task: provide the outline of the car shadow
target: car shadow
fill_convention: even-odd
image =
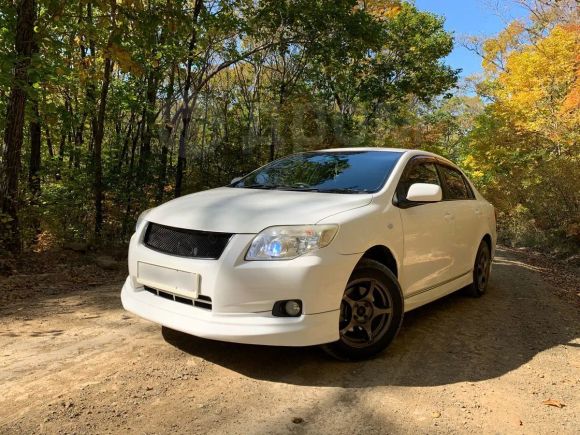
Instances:
[[[353,363],[335,361],[328,357],[317,347],[296,348],[243,345],[207,340],[164,328],[163,335],[166,342],[185,352],[254,379],[307,386],[331,386],[355,388],[385,385],[406,386],[433,386],[468,381],[473,382],[498,377],[525,364],[541,351],[559,345],[575,345],[571,341],[580,336],[579,322],[570,321],[578,316],[574,309],[553,295],[531,267],[515,259],[506,252],[500,252],[494,264],[494,274],[487,294],[475,300],[458,292],[406,314],[399,336],[388,349],[372,360]]]

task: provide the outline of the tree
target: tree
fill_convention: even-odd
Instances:
[[[28,93],[28,76],[34,44],[34,28],[36,17],[36,0],[20,0],[17,4],[17,14],[15,38],[15,50],[16,60],[13,67],[13,76],[6,116],[6,124],[4,134],[4,145],[2,173],[0,177],[0,223],[8,223],[4,226],[7,230],[4,242],[8,250],[17,254],[21,248],[18,208],[19,194],[19,175],[21,167],[21,158],[25,110]]]
[[[546,246],[552,244],[580,240],[580,180],[575,174],[580,163],[580,147],[579,143],[580,121],[579,85],[577,70],[577,54],[580,49],[580,27],[573,23],[572,2],[529,2],[521,1],[531,11],[530,19],[512,22],[496,37],[483,42],[481,46],[486,77],[477,90],[491,101],[481,116],[476,118],[473,129],[467,134],[464,164],[491,199],[496,202],[503,218],[503,233],[511,242]]]
[[[427,104],[434,97],[450,89],[456,82],[458,72],[440,63],[440,59],[451,52],[453,41],[451,37],[444,29],[442,20],[430,14],[418,11],[414,6],[403,3],[394,8],[380,9],[370,9],[381,17],[378,29],[373,29],[372,24],[366,30],[367,39],[371,35],[369,50],[343,50],[341,55],[333,57],[334,61],[320,67],[322,83],[327,94],[333,98],[341,116],[341,129],[345,137],[339,140],[339,144],[357,139],[352,137],[353,132],[363,143],[372,138],[363,133],[370,129],[375,130],[374,121],[380,119],[396,119],[399,112],[407,107],[411,98]],[[358,47],[355,43],[351,47]]]

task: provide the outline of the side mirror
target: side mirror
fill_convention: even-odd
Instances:
[[[442,200],[442,190],[440,186],[435,184],[421,183],[415,183],[410,186],[408,191],[406,199],[413,202],[437,202]]]
[[[235,177],[231,180],[230,184],[233,184],[241,180],[244,177]]]

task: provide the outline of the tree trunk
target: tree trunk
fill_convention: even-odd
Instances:
[[[148,172],[148,167],[151,154],[151,148],[152,132],[156,117],[156,107],[158,84],[158,73],[155,71],[151,71],[148,75],[147,81],[146,98],[146,104],[144,105],[142,117],[144,120],[144,126],[142,130],[141,145],[141,151],[139,157],[138,180],[140,184],[144,184],[145,178]]]
[[[15,45],[17,60],[14,66],[14,72],[11,90],[7,106],[6,123],[4,134],[5,146],[3,158],[3,167],[0,176],[0,211],[10,219],[6,228],[1,229],[0,234],[8,250],[13,253],[20,253],[21,246],[20,231],[18,217],[18,183],[21,166],[21,158],[25,109],[27,95],[28,75],[33,47],[34,29],[36,14],[36,0],[20,0],[17,6],[17,16]]]
[[[41,125],[44,124],[44,132],[46,140],[48,153],[51,161],[54,157],[54,149],[53,145],[51,132],[50,130],[49,123],[47,122],[42,123],[39,114],[38,116],[38,120]],[[46,96],[43,92],[42,100],[44,105],[46,105]],[[37,53],[38,50],[37,42],[35,39],[35,44],[33,48]]]
[[[60,181],[61,177],[61,173],[64,156],[65,145],[67,137],[67,132],[64,128],[64,125],[63,128],[61,132],[61,135],[59,145],[58,156],[57,169],[55,173],[55,179]],[[68,135],[70,139],[70,132],[68,132]]]
[[[96,104],[96,97],[97,93],[95,81],[91,80],[87,80],[86,99],[90,105],[89,109],[91,116],[92,135],[88,145],[89,154],[92,153],[95,155],[94,148],[99,127],[98,110],[95,114]],[[88,33],[92,36],[89,37],[89,48],[92,59],[90,63],[91,69],[96,70],[96,45],[93,37],[91,33]],[[89,1],[87,5],[87,23],[91,28],[93,24],[93,7],[92,2]],[[86,49],[82,47],[82,53],[86,56]],[[111,15],[114,16],[114,11],[111,11]]]
[[[103,173],[102,164],[102,146],[103,142],[107,100],[113,68],[113,62],[110,56],[106,55],[104,64],[103,79],[101,86],[100,97],[97,114],[93,116],[93,129],[92,148],[94,175],[93,185],[94,191],[95,219],[95,238],[98,243],[101,236],[103,221],[103,184],[102,177]],[[111,13],[112,27],[109,37],[108,46],[111,46],[111,38],[115,34],[116,26],[116,2],[111,0]],[[91,55],[94,56],[95,52],[94,42],[91,38]],[[91,3],[89,2],[89,19],[92,23],[92,9],[90,9]]]
[[[118,167],[119,172],[121,170],[126,159],[127,154],[128,150],[128,145],[132,137],[133,127],[135,123],[136,113],[134,109],[132,109],[130,118],[128,124],[127,133],[126,131],[125,137],[123,141],[123,146],[120,154],[118,160]]]
[[[278,143],[278,132],[280,123],[280,119],[283,105],[285,100],[286,88],[283,79],[279,89],[279,99],[275,116],[272,123],[271,143],[270,146],[270,161],[275,160]]]
[[[110,57],[106,57],[105,61],[103,79],[102,85],[94,139],[93,150],[94,178],[95,219],[95,235],[98,240],[100,238],[103,221],[103,209],[102,205],[103,199],[102,168],[102,145],[104,133],[104,126],[106,111],[107,96],[108,94],[113,63]]]
[[[45,133],[47,145],[47,149],[49,154],[50,159],[54,159],[54,149],[50,129],[48,125],[45,125]]]
[[[156,203],[158,204],[162,202],[165,188],[167,172],[168,147],[173,131],[173,124],[171,118],[171,107],[173,98],[175,81],[175,74],[176,70],[175,66],[172,66],[165,100],[163,110],[163,114],[164,128],[161,134],[160,140],[162,146],[160,162],[160,171],[156,199]]]
[[[183,172],[186,164],[186,142],[191,118],[192,106],[196,103],[190,97],[190,92],[192,85],[193,52],[197,43],[197,21],[203,5],[203,0],[196,0],[195,5],[193,19],[193,27],[188,49],[187,70],[183,93],[183,98],[184,104],[182,122],[182,129],[180,133],[177,165],[176,169],[175,188],[175,197],[181,196],[183,176]]]
[[[137,130],[134,136],[132,141],[132,145],[130,155],[129,170],[126,182],[126,190],[127,194],[125,212],[123,216],[122,231],[122,237],[124,240],[128,229],[129,217],[131,214],[132,194],[134,189],[133,184],[134,179],[133,174],[135,157],[135,153],[138,141],[139,136],[141,131],[144,120],[142,119],[137,126]]]
[[[186,149],[185,145],[189,127],[191,115],[188,109],[183,115],[182,124],[182,129],[180,133],[178,155],[176,170],[175,193],[176,198],[181,196],[182,192],[183,172],[185,168],[186,164]]]
[[[31,196],[31,205],[33,209],[33,220],[32,225],[34,229],[33,244],[36,244],[41,231],[40,222],[38,215],[38,208],[41,191],[40,173],[41,161],[41,127],[38,103],[37,99],[32,101],[33,109],[33,117],[29,124],[30,144],[30,155],[29,166],[28,183]]]

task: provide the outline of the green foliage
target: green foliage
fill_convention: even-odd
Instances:
[[[578,206],[580,202],[580,177],[578,177],[578,157],[546,153],[541,144],[547,140],[533,133],[518,131],[517,126],[494,113],[494,106],[489,106],[483,115],[477,118],[475,126],[466,137],[468,148],[466,148],[463,161],[466,168],[483,192],[494,204],[500,212],[499,228],[504,242],[516,245],[557,248],[567,250],[573,250],[579,239],[575,229],[579,221]]]

